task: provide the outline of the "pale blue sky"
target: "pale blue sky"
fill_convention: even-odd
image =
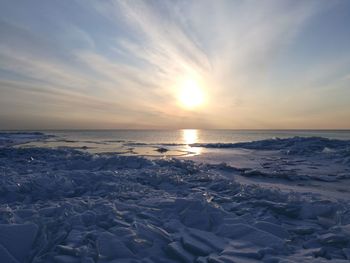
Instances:
[[[350,0],[269,1],[200,0],[188,1],[144,1],[30,0],[0,0],[0,129],[131,128],[272,128],[350,128]],[[196,79],[205,96],[205,102],[200,107],[189,109],[179,106],[178,94],[181,89],[181,79]]]

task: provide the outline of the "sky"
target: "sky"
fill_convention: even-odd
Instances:
[[[0,129],[159,129],[200,128],[241,129],[350,129],[350,0],[271,1],[201,0],[144,1],[132,0],[123,1],[61,0],[0,0]]]

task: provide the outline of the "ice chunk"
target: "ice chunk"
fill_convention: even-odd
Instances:
[[[182,247],[181,243],[177,242],[173,242],[168,245],[166,250],[169,256],[169,257],[177,259],[185,263],[191,263],[193,262],[195,258],[192,254],[188,252]]]
[[[256,260],[251,258],[246,258],[238,256],[232,255],[221,255],[219,256],[212,256],[208,257],[208,262],[211,263],[256,263],[261,262],[260,260]]]
[[[57,263],[79,263],[81,262],[79,258],[74,257],[66,255],[58,255],[54,257],[54,262]]]
[[[274,235],[282,239],[287,239],[289,236],[288,232],[282,227],[278,225],[267,222],[261,221],[259,221],[255,223],[254,226],[255,227],[259,229]]]
[[[80,231],[76,229],[72,229],[69,233],[66,239],[67,244],[73,244],[73,245],[81,243],[84,238],[84,233],[83,233]]]
[[[1,245],[0,246],[0,259],[2,263],[19,263],[8,251],[8,250]]]
[[[332,202],[325,200],[321,201],[317,201],[312,203],[305,203],[302,207],[300,214],[301,219],[314,219],[318,216],[328,217],[334,214],[337,208],[336,208]]]
[[[105,232],[107,233],[101,233],[98,238],[97,243],[97,245],[99,253],[101,259],[107,259],[126,258],[134,258],[135,256],[125,244],[120,241],[117,237],[110,233]]]
[[[188,233],[193,237],[216,250],[219,251],[223,250],[226,245],[227,242],[222,238],[214,234],[215,233],[200,230],[191,228],[188,228]]]
[[[81,259],[81,263],[94,263],[96,262],[92,259],[94,258],[88,257],[83,257],[85,258]]]
[[[345,234],[349,236],[350,236],[350,224],[348,224],[346,225],[340,226],[341,231]]]
[[[248,225],[242,224],[233,224],[231,225],[222,225],[218,232],[220,235],[228,237],[234,239],[238,239],[250,242],[259,246],[267,246],[280,249],[284,248],[284,243],[282,239],[276,236]]]
[[[210,222],[208,213],[204,210],[197,210],[188,209],[182,213],[182,217],[181,220],[183,223],[185,225],[189,227],[195,227],[202,230],[210,230]]]
[[[235,248],[234,246],[230,246],[226,248],[225,249],[221,254],[226,256],[230,255],[232,256],[245,257],[255,259],[261,259],[263,255],[260,251],[258,251],[256,247],[243,247]]]
[[[293,228],[291,231],[299,235],[309,235],[315,232],[316,231],[315,227],[309,226],[300,226]]]
[[[83,223],[87,226],[94,224],[94,223],[96,219],[96,214],[92,211],[88,211],[84,212],[81,216],[81,219]]]
[[[215,214],[208,203],[205,203],[198,200],[198,201],[177,200],[176,205],[180,206],[181,204],[183,208],[181,212],[180,211],[180,216],[182,223],[186,226],[203,230],[211,230],[212,221],[215,220]]]
[[[343,245],[345,246],[349,241],[349,237],[346,236],[341,234],[328,233],[322,235],[318,238],[321,243],[325,245]]]
[[[212,252],[214,251],[213,248],[210,247],[196,238],[186,233],[182,236],[181,240],[184,247],[193,254],[195,255],[199,255],[203,256],[208,255]]]
[[[350,248],[343,248],[343,252],[346,258],[346,259],[350,260]]]
[[[171,242],[171,238],[169,234],[163,229],[150,224],[144,225],[146,224],[137,223],[139,224],[135,224],[138,235],[146,239],[151,240],[151,241],[156,240],[168,243]]]
[[[160,147],[155,150],[160,153],[164,153],[170,150],[167,150],[169,149],[162,147]]]
[[[31,249],[37,235],[38,231],[38,226],[34,224],[20,224],[6,225],[0,224],[0,243],[9,253],[11,255],[15,258],[20,262],[25,262],[25,261],[29,255]]]
[[[60,254],[68,255],[73,256],[78,256],[79,252],[78,249],[68,246],[63,245],[59,245],[56,247]]]

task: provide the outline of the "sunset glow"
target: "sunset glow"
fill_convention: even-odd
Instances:
[[[0,263],[79,262],[93,263],[132,262],[307,262],[312,263],[347,262],[350,258],[350,0],[133,0],[111,0],[97,1],[75,0],[0,0],[0,212]]]
[[[61,1],[27,1],[5,0],[0,2],[0,129],[96,129],[179,129],[186,128],[259,129],[350,129],[350,52],[349,15],[350,1],[294,1],[290,0],[272,1],[239,1],[235,0],[205,1],[120,1],[116,0],[98,1]]]
[[[179,97],[179,101],[182,107],[186,109],[192,110],[197,108],[203,104],[204,102],[204,94],[203,90],[195,79],[185,79],[180,85]]]

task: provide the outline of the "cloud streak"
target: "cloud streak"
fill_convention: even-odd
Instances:
[[[11,119],[21,120],[29,116],[34,120],[37,113],[45,112],[45,122],[37,128],[55,127],[55,122],[64,128],[70,128],[76,119],[82,127],[126,128],[130,127],[171,128],[193,127],[240,128],[290,128],[287,120],[292,120],[293,128],[306,128],[310,118],[316,118],[310,112],[324,105],[330,108],[337,104],[337,96],[348,94],[343,83],[349,80],[343,77],[341,81],[336,81],[349,73],[350,57],[334,53],[334,64],[320,64],[312,77],[303,75],[284,74],[280,68],[288,68],[292,62],[309,71],[308,64],[300,62],[293,52],[302,40],[303,33],[317,20],[319,15],[337,6],[326,1],[296,2],[292,1],[178,1],[74,1],[70,7],[73,12],[67,12],[67,6],[61,2],[52,2],[50,6],[43,6],[43,11],[27,8],[20,18],[18,11],[19,4],[15,1],[4,3],[0,24],[0,93],[0,123],[3,128],[27,128],[18,121],[11,123]],[[177,99],[179,81],[187,77],[199,79],[208,97],[206,106],[194,111],[187,111],[178,106]],[[326,78],[329,89],[337,88],[332,103],[323,102],[329,92],[318,88],[318,82]],[[310,96],[310,90],[319,95],[313,100],[298,100],[301,94]],[[320,119],[313,126],[322,127],[327,124]],[[295,110],[296,102],[305,110],[299,113]],[[333,118],[339,113],[329,111],[328,115]],[[339,107],[349,112],[343,101]],[[35,17],[48,20],[40,24]],[[333,73],[342,72],[340,77]],[[64,22],[58,18],[65,16]],[[307,60],[312,64],[313,58]],[[299,119],[300,114],[306,115]]]

